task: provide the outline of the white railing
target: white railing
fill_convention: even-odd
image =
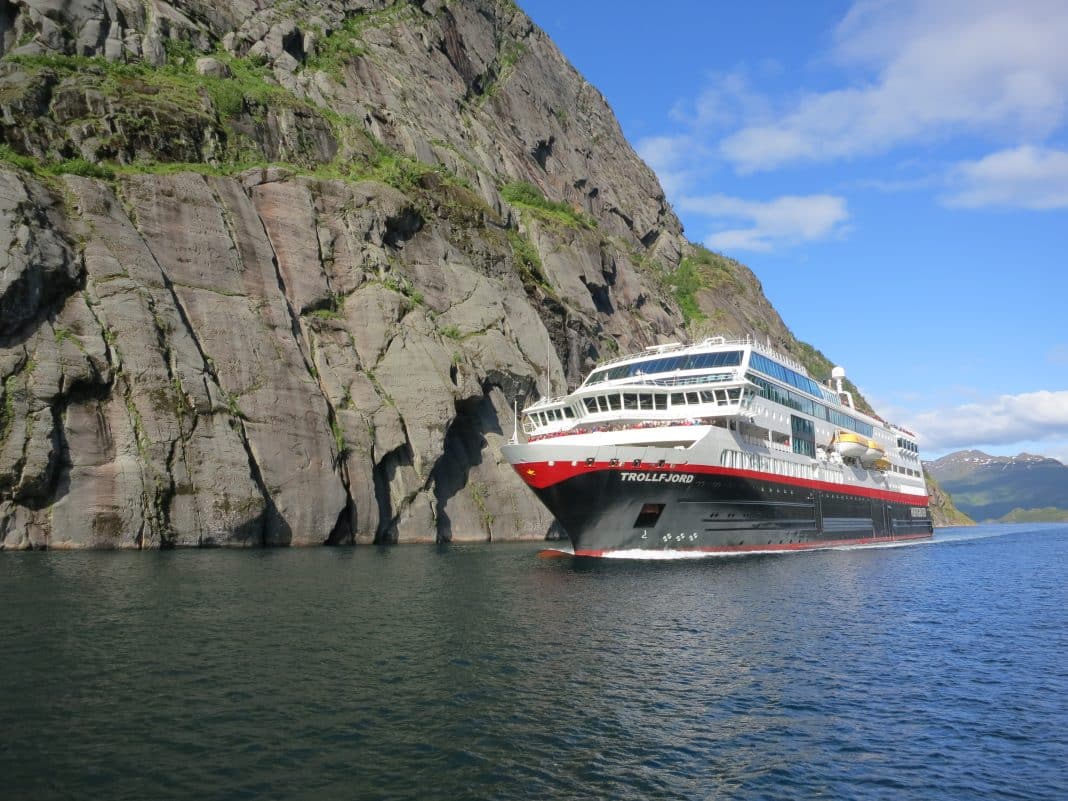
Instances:
[[[566,401],[571,395],[565,395],[563,396],[549,397],[540,399],[533,404],[524,408],[521,412],[525,413],[531,410],[540,411],[545,407],[548,407]]]
[[[724,467],[762,472],[791,477],[808,479],[812,480],[816,479],[816,468],[812,465],[794,462],[776,458],[769,455],[729,449],[725,449],[721,456],[721,462]]]

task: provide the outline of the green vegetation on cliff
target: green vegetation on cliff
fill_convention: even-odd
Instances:
[[[533,213],[541,219],[571,227],[593,230],[597,224],[587,215],[575,209],[567,203],[552,201],[546,198],[538,188],[527,182],[512,182],[501,187],[501,196],[510,203]]]
[[[667,275],[667,283],[671,286],[687,324],[706,320],[708,316],[700,307],[696,294],[701,291],[714,292],[728,286],[736,290],[741,288],[732,266],[733,260],[699,245],[693,245],[689,255],[684,256],[677,269]]]

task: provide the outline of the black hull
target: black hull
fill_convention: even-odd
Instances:
[[[798,481],[718,473],[689,475],[598,470],[578,474],[534,490],[566,531],[577,555],[602,556],[612,552],[633,550],[717,552],[793,550],[851,544],[870,544],[932,537],[933,531],[925,496],[912,497],[834,485],[807,485]]]

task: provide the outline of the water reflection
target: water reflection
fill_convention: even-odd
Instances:
[[[1068,647],[1068,528],[992,528],[940,532],[933,545],[663,563],[536,559],[537,543],[229,552],[6,554],[0,561],[4,686],[0,698],[0,770],[18,798],[246,798],[525,798],[888,797],[960,798],[1011,793],[1025,774],[1031,798],[1054,798],[1067,783],[1068,718],[1061,703],[1068,686],[1062,655]]]

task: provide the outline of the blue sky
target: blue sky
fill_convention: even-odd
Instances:
[[[521,6],[611,104],[629,141],[656,171],[689,237],[752,267],[768,296],[795,334],[841,364],[882,415],[918,432],[926,458],[973,446],[994,454],[1039,453],[1068,461],[1068,3],[1063,0],[981,0],[729,3],[674,0],[653,4],[631,0],[519,0]]]

